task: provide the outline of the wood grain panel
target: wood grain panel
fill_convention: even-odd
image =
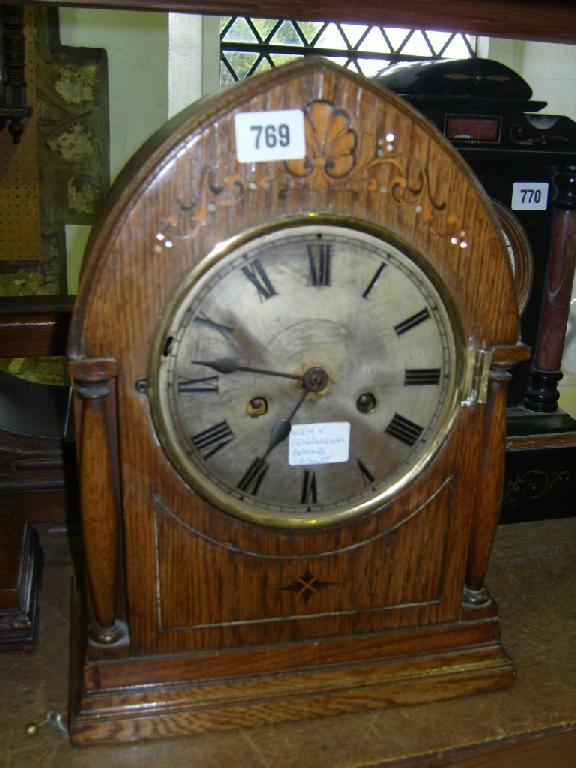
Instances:
[[[576,41],[576,27],[574,23],[574,9],[571,0],[484,0],[480,3],[473,0],[442,0],[431,7],[427,0],[388,0],[384,5],[377,0],[368,0],[360,5],[352,5],[341,0],[322,0],[311,5],[303,0],[288,2],[284,0],[215,0],[36,0],[51,5],[184,11],[213,15],[247,15],[269,18],[293,18],[305,20],[330,20],[347,22],[375,23],[389,26],[414,27],[443,30],[459,30],[474,34],[572,43]],[[19,0],[7,0],[13,3]]]
[[[26,297],[3,297],[0,307],[0,336],[1,342],[0,357],[17,357],[23,354],[33,357],[38,356],[65,355],[70,320],[74,299],[67,296],[30,296]]]

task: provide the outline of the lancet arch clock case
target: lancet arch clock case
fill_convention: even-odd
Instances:
[[[144,738],[319,716],[491,690],[511,684],[514,670],[500,644],[496,608],[483,585],[499,509],[503,465],[507,368],[527,354],[518,341],[518,311],[510,266],[497,219],[478,184],[456,152],[410,107],[375,84],[314,58],[253,78],[184,113],[142,150],[117,184],[90,244],[71,332],[70,353],[75,400],[86,576],[80,617],[79,672],[72,708],[72,737],[77,743]]]

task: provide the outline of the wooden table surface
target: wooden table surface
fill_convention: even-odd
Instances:
[[[44,726],[33,739],[23,734],[27,721],[40,721],[49,708],[65,712],[67,705],[70,562],[66,537],[41,536],[46,559],[41,601],[40,645],[34,653],[14,652],[0,654],[0,763],[8,768],[96,767],[155,766],[170,768],[366,768],[375,766],[489,768],[575,768],[576,754],[576,518],[499,527],[488,583],[500,606],[505,647],[517,665],[518,679],[514,686],[506,691],[411,707],[127,746],[74,748],[56,731]]]

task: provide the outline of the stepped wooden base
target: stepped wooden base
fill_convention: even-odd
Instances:
[[[498,642],[499,620],[483,612],[486,618],[433,627],[399,630],[345,639],[337,638],[279,646],[160,658],[132,658],[85,661],[82,686],[71,718],[71,737],[74,744],[127,741],[185,735],[213,730],[226,730],[433,701],[504,688],[514,682],[514,667]]]

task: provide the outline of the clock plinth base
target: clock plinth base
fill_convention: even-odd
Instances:
[[[210,731],[228,730],[435,701],[506,688],[514,682],[515,668],[499,643],[499,621],[493,610],[481,609],[482,618],[423,628],[419,627],[359,636],[224,651],[217,654],[188,654],[175,657],[97,659],[85,661],[77,686],[81,689],[72,712],[70,728],[72,742],[77,745],[174,737]]]

